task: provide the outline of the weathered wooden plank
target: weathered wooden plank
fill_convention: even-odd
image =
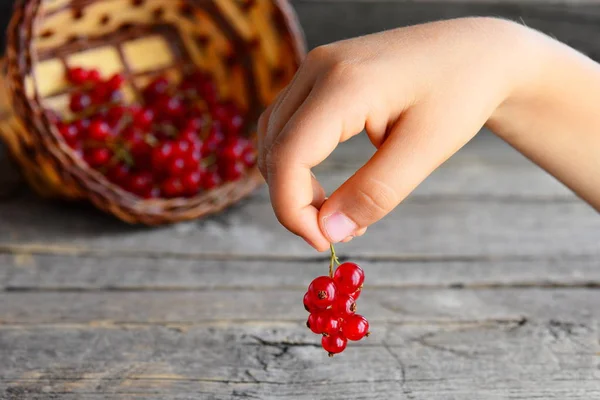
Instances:
[[[318,346],[318,337],[290,325],[215,327],[194,326],[182,331],[156,326],[121,329],[58,328],[0,329],[0,355],[4,365],[0,373],[0,386],[8,387],[11,392],[46,395],[72,393],[82,395],[101,394],[175,397],[206,394],[210,398],[242,397],[268,399],[282,398],[305,399],[354,399],[397,398],[458,399],[503,398],[590,399],[600,394],[600,385],[594,372],[597,361],[597,327],[589,324],[575,324],[555,320],[536,323],[491,323],[444,326],[431,325],[415,326],[384,325],[379,332],[363,342],[355,343],[342,355],[329,360]]]
[[[165,291],[211,289],[249,289],[259,291],[281,288],[303,290],[315,276],[327,274],[327,261],[269,261],[207,260],[130,257],[105,257],[38,255],[0,255],[0,290],[11,291],[53,291],[98,290],[124,291],[161,290]],[[399,288],[466,287],[470,288],[499,287],[600,287],[600,270],[596,258],[586,259],[545,259],[529,261],[444,261],[420,262],[416,261],[388,262],[365,260],[360,262],[367,272],[367,285],[370,291],[379,288]]]
[[[506,200],[470,201],[466,199],[450,200],[442,198],[438,201],[404,203],[372,228],[366,236],[348,246],[340,246],[340,254],[371,256],[416,255],[421,257],[468,256],[480,257],[535,256],[600,255],[600,221],[595,211],[583,203],[511,202]],[[223,255],[252,256],[270,255],[311,257],[315,255],[304,242],[285,231],[274,217],[270,204],[266,201],[248,201],[216,218],[153,229],[127,226],[88,208],[58,206],[30,198],[19,198],[3,203],[0,209],[0,246],[3,251],[78,252],[93,249],[111,254],[128,253],[207,255]]]
[[[238,289],[234,290],[114,292],[28,292],[0,293],[0,323],[7,325],[56,324],[142,324],[157,322],[168,323],[224,323],[276,321],[290,321],[302,324],[307,316],[300,300],[305,290],[291,289],[267,289],[263,291]],[[370,318],[375,327],[382,323],[420,323],[429,321],[516,320],[527,318],[562,319],[576,321],[586,321],[600,318],[600,310],[598,306],[598,291],[590,289],[531,289],[513,288],[470,290],[436,289],[385,289],[369,290],[367,286],[359,301],[359,311]]]

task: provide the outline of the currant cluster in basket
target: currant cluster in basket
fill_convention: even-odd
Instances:
[[[104,174],[111,182],[142,198],[171,198],[196,196],[199,192],[213,189],[225,182],[235,181],[241,178],[247,169],[255,165],[256,153],[253,143],[244,136],[245,117],[234,102],[220,99],[215,83],[206,72],[195,70],[185,75],[179,84],[173,84],[164,76],[157,77],[141,90],[140,102],[132,104],[124,101],[123,87],[126,82],[125,76],[117,74],[105,80],[97,70],[76,67],[67,70],[67,79],[76,88],[70,95],[69,107],[75,118],[67,122],[55,116],[58,129],[67,144],[77,152],[89,166]]]
[[[307,323],[308,328],[316,334],[322,334],[322,347],[328,352],[330,357],[345,350],[348,340],[358,341],[369,335],[369,324],[366,318],[356,313],[356,301],[361,293],[364,277],[364,271],[356,264],[348,262],[338,266],[332,276],[324,276],[318,277],[312,281],[304,297],[304,307],[310,313]],[[332,263],[337,259],[332,249]]]

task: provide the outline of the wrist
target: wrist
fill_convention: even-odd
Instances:
[[[541,33],[522,25],[507,21],[504,27],[504,35],[507,40],[507,50],[505,54],[506,63],[507,85],[504,95],[486,124],[492,131],[505,140],[510,141],[514,139],[516,135],[527,133],[517,121],[525,115],[530,109],[539,107],[548,89],[547,85],[548,81],[553,80],[549,76],[553,67],[552,57],[556,50],[556,42]]]

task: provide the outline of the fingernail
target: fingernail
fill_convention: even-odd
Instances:
[[[328,237],[333,243],[337,243],[343,240],[349,236],[353,235],[357,228],[356,224],[341,212],[337,212],[324,218],[323,222],[324,228]]]
[[[354,236],[350,236],[346,238],[341,242],[345,243],[348,243],[354,239]]]

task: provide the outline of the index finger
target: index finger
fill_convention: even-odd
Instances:
[[[311,168],[321,163],[331,154],[340,142],[362,131],[365,125],[366,115],[364,108],[350,88],[339,85],[317,84],[302,104],[289,120],[274,142],[267,156],[268,182],[272,205],[279,220],[286,228],[302,237],[320,251],[326,251],[329,247],[330,243],[321,230],[318,221],[318,210],[312,203],[313,197]]]

